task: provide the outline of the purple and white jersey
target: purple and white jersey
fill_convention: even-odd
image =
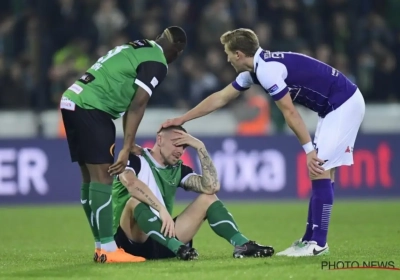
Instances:
[[[289,91],[293,102],[294,102],[317,112],[320,117],[324,117],[330,112],[338,108],[355,93],[358,87],[354,84],[339,71],[324,63],[308,56],[302,54],[289,52],[271,52],[259,48],[254,57],[254,72],[244,72],[240,73],[232,84],[234,88],[240,91],[246,90],[253,84],[260,84],[268,94],[276,101],[282,98]]]

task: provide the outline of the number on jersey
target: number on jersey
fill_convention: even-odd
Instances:
[[[284,57],[284,53],[280,52],[271,52],[271,57],[275,59],[283,59]]]
[[[114,56],[119,53],[124,49],[126,49],[130,47],[125,45],[124,45],[116,47],[112,50],[111,50],[104,56],[99,58],[98,61],[90,68],[96,71],[100,69],[101,68],[103,63]]]

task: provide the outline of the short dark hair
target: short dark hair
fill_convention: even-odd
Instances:
[[[158,133],[165,131],[166,131],[175,130],[173,129],[184,131],[186,133],[187,133],[186,129],[182,126],[180,125],[178,126],[171,126],[164,128],[164,127],[159,130]]]
[[[186,46],[187,42],[187,38],[186,33],[181,27],[177,26],[171,26],[164,30],[164,32],[169,41],[175,45],[181,52],[182,49],[183,51]]]

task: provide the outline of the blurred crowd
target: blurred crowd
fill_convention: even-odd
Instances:
[[[5,109],[31,108],[39,111],[48,108],[56,108],[62,92],[100,57],[113,47],[133,39],[146,38],[153,39],[168,25],[180,25],[186,30],[188,37],[188,48],[177,62],[170,66],[168,76],[150,102],[151,107],[165,107],[190,108],[213,92],[231,82],[236,77],[233,69],[227,62],[219,38],[224,31],[240,27],[252,28],[258,34],[262,48],[274,51],[292,51],[307,54],[332,65],[344,73],[359,86],[367,102],[399,102],[400,94],[395,85],[395,79],[400,77],[400,1],[395,0],[105,0],[1,0],[0,5],[0,108]]]

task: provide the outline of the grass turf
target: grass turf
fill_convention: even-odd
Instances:
[[[49,206],[0,208],[0,279],[55,279],[59,278],[82,279],[225,279],[375,279],[400,279],[400,271],[376,270],[367,269],[334,271],[321,269],[321,261],[359,261],[394,261],[395,267],[400,267],[400,226],[399,219],[400,209],[397,201],[336,201],[331,220],[329,240],[331,252],[330,256],[295,259],[275,256],[267,259],[232,259],[232,246],[226,241],[215,235],[206,222],[194,240],[194,247],[199,251],[200,257],[197,261],[185,262],[174,259],[133,264],[97,264],[92,262],[93,244],[89,228],[80,206]],[[277,252],[284,249],[303,234],[307,209],[307,202],[261,202],[256,203],[225,203],[234,216],[243,234],[260,243],[273,245]],[[177,205],[176,214],[183,209],[184,205]]]

